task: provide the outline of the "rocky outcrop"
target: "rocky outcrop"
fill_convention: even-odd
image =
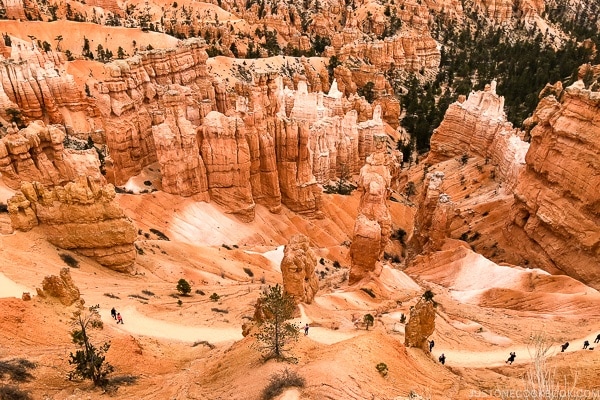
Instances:
[[[98,110],[97,126],[102,126],[105,132],[111,160],[114,165],[114,174],[108,178],[116,184],[123,184],[132,176],[140,173],[145,166],[157,161],[156,152],[152,129],[154,115],[162,113],[161,95],[168,91],[178,91],[181,98],[185,118],[196,126],[200,125],[204,117],[211,111],[217,109],[215,89],[206,69],[207,56],[202,39],[191,39],[183,42],[181,46],[173,49],[144,51],[131,58],[116,61],[106,65],[107,80],[97,83],[95,88],[96,106]]]
[[[302,302],[309,304],[312,302],[318,289],[318,281],[315,269],[318,259],[310,247],[309,239],[303,235],[294,235],[290,239],[284,250],[284,256],[281,263],[281,269],[283,280],[284,291],[295,299],[296,303]]]
[[[498,175],[505,183],[505,188],[510,190],[516,185],[519,175],[525,167],[525,155],[530,145],[523,141],[519,133],[507,120],[503,109],[504,105],[504,98],[496,94],[496,85],[493,81],[491,85],[487,85],[484,91],[472,92],[466,100],[461,99],[450,105],[439,127],[435,129],[431,139],[431,150],[425,162],[429,164],[434,164],[450,158],[467,154],[475,155],[489,160],[498,167]]]
[[[128,271],[135,261],[135,250],[133,245],[136,235],[135,227],[126,217],[114,199],[115,193],[112,185],[102,185],[98,182],[86,177],[80,177],[74,182],[50,189],[39,183],[23,183],[20,190],[8,201],[8,209],[13,227],[18,230],[26,231],[38,226],[52,244],[60,248],[72,250],[80,254],[91,258],[100,264],[118,271]]]
[[[428,351],[428,339],[433,333],[435,329],[435,312],[433,300],[427,300],[422,296],[413,308],[411,306],[409,319],[405,327],[405,346],[419,348],[425,351]]]
[[[452,210],[453,206],[449,195],[445,194],[442,189],[444,176],[444,172],[436,171],[427,175],[424,186],[425,188],[421,193],[420,199],[418,201],[419,207],[415,217],[414,233],[411,240],[411,246],[416,254],[438,250],[448,234],[448,226],[453,215]]]
[[[516,249],[530,260],[530,264],[552,271],[558,269],[596,288],[600,288],[600,271],[597,264],[600,254],[600,201],[598,196],[600,161],[600,129],[596,121],[600,112],[600,99],[597,92],[591,92],[584,89],[583,83],[579,81],[564,91],[559,102],[552,94],[541,100],[530,122],[536,126],[531,131],[531,145],[526,157],[527,167],[515,191],[515,205],[511,216],[512,222],[507,232]]]
[[[441,58],[440,51],[435,40],[426,32],[407,31],[395,36],[387,38],[383,40],[371,41],[359,41],[345,44],[338,50],[338,57],[341,62],[351,58],[363,60],[368,60],[368,63],[373,66],[373,71],[386,71],[392,68],[399,68],[403,70],[416,72],[422,69],[434,69],[439,67]],[[335,46],[336,40],[331,42]]]
[[[74,283],[70,274],[69,268],[62,268],[59,276],[51,275],[45,277],[42,282],[42,289],[36,288],[39,297],[51,297],[56,298],[64,305],[68,307],[80,299],[80,292]]]
[[[243,120],[236,117],[228,117],[218,112],[214,111],[207,115],[198,131],[201,143],[200,150],[205,164],[208,177],[208,186],[211,200],[225,207],[244,221],[248,222],[253,220],[255,205],[252,195],[252,189],[250,179],[250,170],[251,164],[249,147],[246,138]]]
[[[387,137],[378,135],[374,137],[375,152],[367,157],[366,164],[361,168],[358,186],[363,191],[359,206],[357,219],[354,227],[352,244],[350,250],[352,261],[349,280],[351,284],[373,275],[377,276],[382,271],[378,263],[382,256],[391,234],[391,217],[387,203],[391,181],[391,176],[387,164],[385,148]]]
[[[201,199],[208,201],[208,186],[206,169],[201,156],[194,126],[186,119],[182,104],[185,104],[178,91],[174,90],[164,93],[163,98],[164,110],[162,114],[156,113],[154,117],[156,125],[151,126],[158,160],[161,168],[162,188],[167,193],[176,194],[186,197],[199,194]]]
[[[0,177],[10,188],[17,189],[23,181],[37,181],[47,185],[58,185],[73,179],[76,173],[69,162],[65,160],[63,141],[65,137],[64,127],[54,125],[46,126],[40,121],[35,121],[19,131],[14,123],[9,127],[5,136],[0,139]]]
[[[40,119],[44,119],[52,124],[61,124],[65,122],[65,116],[85,110],[87,106],[87,102],[82,93],[82,88],[78,88],[73,77],[66,72],[62,53],[42,52],[35,45],[31,48],[18,44],[11,47],[11,60],[3,62],[5,67],[0,70],[0,118],[9,121],[13,120],[7,111],[12,109],[14,113],[19,113],[24,122]]]

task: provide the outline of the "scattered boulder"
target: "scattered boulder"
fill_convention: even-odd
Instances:
[[[310,247],[309,239],[305,236],[300,234],[291,237],[284,250],[284,256],[281,263],[284,291],[288,294],[293,297],[296,303],[302,302],[310,304],[314,298],[318,288],[318,280],[314,270],[318,261],[316,256]]]
[[[63,268],[60,272],[60,276],[50,275],[45,277],[42,283],[42,289],[36,288],[37,292],[40,297],[53,297],[58,299],[63,305],[67,306],[71,305],[80,299],[80,294],[79,290],[75,285],[71,277],[69,268]]]
[[[405,346],[419,348],[424,350],[428,350],[428,339],[433,333],[435,329],[435,312],[433,300],[428,300],[422,297],[410,311],[410,316],[405,328]]]

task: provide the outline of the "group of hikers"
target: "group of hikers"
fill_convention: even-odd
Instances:
[[[583,343],[583,348],[581,349],[588,350],[592,350],[595,348],[593,347],[588,347],[590,346],[590,342],[587,340],[586,339]],[[561,345],[561,352],[563,352],[568,348],[570,344],[569,342],[565,342],[565,343]],[[600,334],[598,334],[595,339],[594,342],[595,344],[600,343]]]
[[[516,357],[516,352],[510,352],[508,359],[504,362],[510,365],[515,361]],[[583,349],[593,350],[595,348],[590,346],[590,342],[586,339],[583,344]],[[443,365],[445,364],[446,358],[443,352],[438,358],[438,361]],[[430,354],[433,349],[435,345],[434,340],[429,340],[429,348]],[[569,346],[569,342],[565,342],[565,343],[561,345],[561,352],[564,352]],[[594,343],[600,343],[600,333],[595,337]]]
[[[117,324],[124,324],[122,317],[120,313],[116,311],[117,310],[113,307],[111,310],[111,317],[117,321]]]

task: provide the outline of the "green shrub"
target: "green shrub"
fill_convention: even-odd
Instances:
[[[431,290],[427,290],[423,293],[422,297],[427,301],[432,301],[434,296],[434,294]]]
[[[181,295],[188,296],[192,289],[190,285],[185,279],[181,278],[178,282],[176,288],[176,289]]]
[[[209,298],[213,301],[215,302],[219,301],[220,297],[217,293],[213,293]]]
[[[380,364],[379,362],[376,366],[377,371],[383,376],[385,377],[388,373],[388,368],[386,364],[382,362]]]
[[[271,375],[268,385],[263,389],[262,396],[262,400],[270,400],[275,398],[281,394],[286,388],[293,387],[303,388],[305,385],[305,379],[296,372],[285,368],[282,372]]]
[[[363,318],[363,322],[364,322],[366,326],[366,330],[368,330],[369,326],[373,326],[374,322],[374,318],[373,315],[369,314],[366,314]]]
[[[249,268],[248,267],[244,267],[243,269],[244,271],[249,277],[253,277],[254,275],[253,271]]]

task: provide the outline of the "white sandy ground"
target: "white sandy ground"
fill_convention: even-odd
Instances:
[[[192,343],[205,340],[211,343],[219,343],[240,340],[243,338],[241,328],[223,327],[189,326],[191,325],[176,324],[148,317],[140,313],[132,306],[117,310],[122,314],[124,324],[116,324],[116,321],[112,318],[108,309],[101,311],[102,320],[106,323],[109,323],[115,329],[124,332],[173,340]]]
[[[284,256],[284,251],[285,245],[280,245],[276,249],[262,253],[254,251],[246,250],[245,253],[250,254],[257,254],[261,255],[269,260],[272,266],[275,271],[282,272],[280,267]]]
[[[0,272],[0,298],[5,298],[12,297],[21,298],[24,291],[25,292],[29,292],[32,296],[35,292],[35,291],[23,285],[17,283],[13,281]]]
[[[531,363],[533,358],[534,352],[533,348],[529,349],[527,345],[518,345],[499,349],[480,351],[463,351],[459,350],[434,347],[432,355],[436,361],[442,352],[446,358],[446,365],[450,366],[467,367],[491,367],[507,365],[506,362],[510,352],[516,352],[516,358],[514,364],[527,363]],[[595,335],[591,334],[587,337],[569,340],[570,346],[564,351],[567,353],[578,351],[591,351],[582,349],[583,340],[588,340],[595,352],[600,353],[600,347],[593,343]],[[547,354],[550,357],[557,355],[561,352],[560,344],[553,345]]]

